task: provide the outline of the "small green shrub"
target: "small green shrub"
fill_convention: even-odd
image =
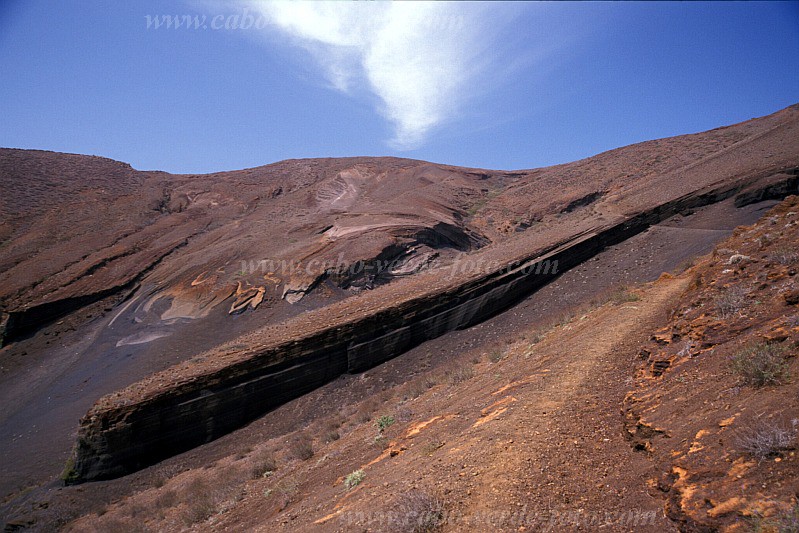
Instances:
[[[378,429],[378,431],[382,433],[386,429],[395,423],[394,417],[389,415],[384,415],[379,417],[375,424]]]
[[[77,482],[78,478],[78,473],[75,469],[75,462],[74,457],[70,457],[67,461],[63,470],[60,476],[61,480],[67,485],[73,484]]]
[[[352,472],[345,477],[344,484],[347,489],[351,489],[358,485],[365,479],[366,475],[362,469],[359,469]]]
[[[786,359],[787,351],[786,345],[760,342],[750,342],[732,355],[731,360],[731,366],[734,372],[740,376],[744,382],[755,387],[759,387],[767,385],[777,385],[787,382],[789,375],[789,366]]]

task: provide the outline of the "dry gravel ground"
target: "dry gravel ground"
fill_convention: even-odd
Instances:
[[[629,429],[662,473],[655,483],[667,496],[667,513],[686,530],[761,531],[799,531],[799,463],[796,456],[799,432],[799,284],[799,197],[792,196],[767,213],[756,225],[739,228],[698,267],[690,289],[682,295],[666,327],[656,332],[640,351],[641,361],[634,388],[624,402]]]

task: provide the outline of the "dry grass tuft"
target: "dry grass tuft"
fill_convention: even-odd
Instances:
[[[472,379],[475,375],[473,367],[465,364],[456,366],[449,370],[445,373],[447,380],[450,385],[457,385]]]
[[[789,381],[789,365],[786,359],[788,350],[786,346],[782,344],[767,343],[755,341],[747,344],[737,351],[731,357],[731,366],[733,371],[740,376],[746,384],[756,387],[760,387],[768,385],[779,385]]]
[[[304,461],[313,457],[314,453],[313,444],[311,438],[303,434],[292,440],[288,447],[289,454],[295,458]]]
[[[739,431],[735,441],[736,448],[740,451],[760,460],[779,455],[784,452],[795,448],[799,420],[795,419],[789,423],[770,420],[760,420],[753,425]]]
[[[719,318],[730,318],[740,313],[745,307],[747,299],[747,292],[741,287],[736,286],[723,290],[714,300],[714,304]]]
[[[439,530],[443,526],[445,519],[445,510],[444,505],[440,498],[430,493],[420,490],[413,490],[400,496],[397,503],[393,515],[398,517],[391,530],[399,532],[428,533]]]
[[[252,454],[252,464],[251,473],[253,479],[267,476],[277,470],[277,462],[272,450],[260,449]]]

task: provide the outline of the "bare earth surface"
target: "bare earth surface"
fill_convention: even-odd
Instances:
[[[387,414],[401,419],[386,430],[386,449],[372,442],[377,432],[372,421],[359,422],[362,405],[343,425],[341,438],[328,444],[315,443],[315,456],[303,463],[288,456],[271,477],[248,482],[233,509],[209,522],[217,530],[255,529],[269,531],[286,526],[292,530],[351,530],[355,525],[380,531],[399,494],[421,487],[447,501],[448,527],[453,531],[517,530],[522,526],[534,531],[550,524],[557,529],[582,524],[588,528],[597,521],[634,521],[617,530],[655,530],[673,527],[664,516],[661,499],[648,493],[645,474],[653,468],[644,455],[636,452],[625,437],[619,411],[633,368],[636,348],[662,320],[690,279],[684,277],[653,284],[639,301],[607,306],[547,332],[539,342],[531,344],[538,328],[532,328],[500,345],[502,358],[494,363],[483,349],[468,350],[456,358],[448,376],[430,377],[432,386],[415,399],[407,386],[398,385],[384,389],[385,401],[374,405],[374,415]],[[223,470],[248,475],[252,459],[247,457],[221,459],[205,478],[211,483]],[[365,481],[352,491],[345,490],[341,477],[359,468],[365,472]],[[196,490],[189,478],[192,472],[182,474],[172,483],[188,491]],[[283,442],[292,440],[284,436],[267,440],[259,446],[274,447],[279,458]],[[340,391],[319,391],[302,400],[310,405]],[[144,501],[173,489],[169,483],[137,497]],[[358,381],[382,379],[383,370],[353,379]],[[182,519],[177,508],[175,513],[166,513],[165,521]],[[113,520],[114,509],[97,522]],[[88,529],[93,519],[75,526]]]
[[[785,338],[789,371],[796,375],[796,304],[786,304],[798,259],[781,255],[785,245],[793,242],[796,222],[795,197],[756,227],[739,229],[737,236],[719,245],[712,257],[677,277],[663,274],[658,280],[606,296],[604,305],[591,304],[550,324],[536,324],[489,342],[486,328],[503,323],[504,316],[449,338],[450,356],[444,359],[445,344],[432,342],[367,373],[343,379],[279,409],[254,424],[182,460],[156,468],[161,482],[70,525],[77,532],[131,527],[231,531],[408,531],[427,510],[440,510],[438,525],[445,531],[592,531],[749,530],[786,526],[796,505],[796,441],[758,461],[737,444],[738,420],[758,416],[771,421],[796,415],[796,383],[754,388],[739,380],[725,355],[714,350],[673,356],[675,367],[653,377],[651,370],[672,348],[676,331],[686,332],[686,319],[718,313],[715,306],[691,303],[689,308],[704,310],[687,317],[681,306],[729,287],[712,288],[732,252],[756,244],[765,233],[772,239],[755,261],[772,260],[773,274],[760,270],[771,281],[757,289],[774,295],[775,303],[759,300],[760,313],[745,305],[721,339],[695,327],[689,337],[698,347],[703,339],[715,344],[723,338],[738,344],[754,338]],[[364,479],[351,489],[345,485],[345,476],[361,469]],[[752,265],[735,268],[734,282],[745,282]],[[392,416],[395,422],[380,432],[375,423],[382,416]],[[418,370],[413,377],[401,376],[411,359]],[[303,438],[311,443],[312,456],[303,455]],[[642,359],[642,346],[658,346]],[[207,466],[180,471],[193,461]],[[747,323],[744,339],[734,333]]]
[[[671,527],[660,510],[660,501],[647,493],[644,474],[649,470],[646,459],[632,450],[619,429],[618,406],[624,395],[631,360],[629,352],[666,313],[671,302],[688,283],[684,278],[656,285],[638,302],[608,307],[588,317],[584,315],[532,346],[522,341],[509,347],[500,363],[476,363],[474,379],[447,392],[448,384],[434,386],[426,397],[407,402],[407,408],[415,413],[411,421],[389,430],[388,454],[367,450],[359,462],[350,455],[347,462],[330,458],[319,477],[312,467],[298,473],[307,482],[298,487],[298,497],[305,496],[288,514],[297,530],[311,529],[309,521],[323,530],[341,530],[348,521],[367,526],[370,518],[379,521],[393,495],[419,487],[441,494],[448,504],[450,530],[486,531],[486,527],[512,531],[524,526],[531,530],[568,520],[604,521],[641,512],[638,523],[616,529],[655,530]],[[279,515],[273,524],[263,522],[263,496],[256,493],[251,501],[245,498],[230,517],[218,523],[219,529],[258,526],[268,531],[286,519]],[[343,493],[335,473],[347,473],[355,467],[363,468],[367,478],[356,490]],[[366,428],[365,435],[355,435],[354,447],[368,438],[372,428]],[[326,453],[335,458],[336,446]]]
[[[213,463],[233,453],[251,454],[247,450],[260,450],[269,439],[279,453],[294,432],[301,432],[307,426],[320,426],[318,439],[325,436],[326,419],[339,420],[340,412],[357,411],[361,399],[425,380],[428,374],[443,373],[454,364],[468,364],[474,358],[485,360],[494,352],[504,353],[509,343],[517,342],[521,332],[543,328],[570,315],[570,311],[589,304],[593,300],[606,298],[621,286],[656,279],[661,273],[683,266],[696,254],[709,252],[715,242],[729,234],[736,225],[753,221],[762,215],[765,206],[754,205],[744,209],[735,209],[729,201],[707,208],[687,217],[679,216],[599,255],[596,259],[568,272],[514,308],[484,324],[431,341],[364,375],[344,377],[322,389],[267,415],[260,421],[208,445],[118,481],[102,482],[74,488],[51,488],[43,493],[35,491],[12,509],[14,514],[27,514],[42,501],[50,501],[50,508],[36,512],[46,524],[53,519],[64,519],[83,508],[106,504],[134,490],[140,490],[182,470]],[[620,437],[619,403],[606,402],[606,423],[616,428],[610,432]],[[363,422],[361,432],[367,441],[374,438],[373,422]],[[64,447],[63,456],[51,461],[51,469],[60,468],[69,450]],[[628,358],[623,360],[624,380],[631,377]],[[593,434],[595,426],[584,426],[582,433]],[[490,372],[497,366],[485,363],[486,370]],[[245,472],[237,481],[242,482],[250,476]],[[562,500],[552,495],[553,505]],[[637,260],[628,261],[634,251]]]
[[[774,200],[735,207],[732,199],[677,215],[573,268],[514,307],[482,324],[429,341],[366,373],[343,376],[228,435],[120,479],[64,488],[58,477],[74,444],[78,421],[90,408],[135,400],[247,356],[265,343],[289,339],[470,280],[471,273],[441,276],[456,259],[510,260],[705,186],[786,177],[799,166],[799,108],[793,106],[770,116],[699,134],[646,142],[557,167],[510,172],[460,168],[392,158],[321,159],[283,162],[253,169],[193,177],[136,171],[125,164],[94,157],[0,148],[0,179],[8,193],[0,201],[0,451],[7,463],[0,471],[0,514],[9,529],[138,530],[408,530],[402,523],[421,509],[442,509],[444,530],[659,530],[750,527],[757,519],[768,525],[790,511],[796,500],[796,464],[790,446],[755,461],[736,448],[737,423],[798,418],[794,385],[752,389],[732,378],[726,361],[748,337],[783,343],[795,355],[795,307],[782,295],[796,290],[794,256],[783,250],[796,249],[794,204],[779,206],[777,216],[719,246],[710,262],[682,272],[740,226],[756,223]],[[715,304],[720,294],[738,284],[755,305],[719,318]],[[364,480],[348,490],[344,476],[362,469]],[[390,270],[348,269],[359,261],[373,266],[391,261]],[[379,431],[375,424],[384,414],[395,422]]]

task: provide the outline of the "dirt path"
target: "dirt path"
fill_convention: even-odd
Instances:
[[[625,441],[619,410],[620,403],[629,385],[632,363],[630,353],[637,342],[646,338],[654,323],[661,319],[689,281],[685,278],[662,281],[651,286],[641,300],[601,309],[554,332],[527,353],[536,361],[529,365],[529,374],[492,392],[496,404],[482,420],[496,417],[470,432],[494,443],[488,451],[476,444],[463,452],[464,459],[488,455],[488,461],[463,504],[463,515],[467,522],[478,524],[487,516],[496,518],[494,526],[513,530],[532,521],[534,528],[612,525],[614,530],[642,530],[663,530],[671,527],[661,511],[662,502],[647,495],[644,481],[637,472],[649,470],[648,462]]]

